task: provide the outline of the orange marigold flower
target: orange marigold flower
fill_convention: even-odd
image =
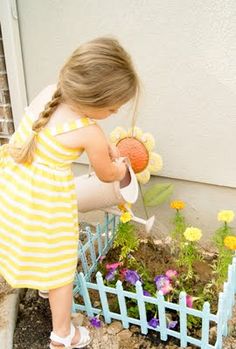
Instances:
[[[225,247],[226,247],[232,250],[236,250],[236,236],[228,236],[224,239],[224,243]]]
[[[183,209],[185,207],[185,203],[183,201],[179,200],[174,200],[176,201],[172,201],[170,205],[171,208],[179,210]]]

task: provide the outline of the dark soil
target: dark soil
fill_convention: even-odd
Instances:
[[[37,290],[28,289],[25,294],[20,303],[18,318],[14,335],[14,342],[13,349],[48,349],[49,338],[51,329],[51,314],[48,300],[43,299],[38,296]]]

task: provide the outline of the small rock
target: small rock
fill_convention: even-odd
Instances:
[[[95,301],[93,304],[94,307],[97,308],[101,306],[101,302],[99,301]]]
[[[84,317],[86,317],[81,313],[72,313],[71,317],[72,321],[75,326],[80,326],[82,325],[84,321]]]
[[[105,334],[102,339],[104,344],[105,343],[108,341],[108,336],[109,335]]]
[[[125,340],[131,337],[132,336],[132,332],[131,332],[127,329],[125,330],[123,330],[117,334],[117,335],[120,341],[121,340]]]
[[[229,320],[228,321],[228,335],[231,336],[236,337],[236,325],[235,321],[236,319],[234,318]]]
[[[116,321],[113,322],[108,326],[107,331],[108,334],[115,335],[121,331],[123,327],[121,323],[122,322]]]
[[[37,294],[37,290],[33,289],[27,289],[27,291],[25,295],[25,301],[28,302],[29,302],[33,299],[38,297]]]
[[[209,333],[209,339],[213,341],[215,341],[217,336],[217,328],[218,327],[214,326],[210,328]]]
[[[172,239],[169,235],[168,238],[167,236],[164,240],[164,243],[168,245],[169,244],[171,244],[173,240]]]
[[[154,241],[153,239],[153,243],[156,245],[160,245],[163,244],[163,241],[159,239],[155,239]]]
[[[133,325],[130,327],[130,331],[133,333],[140,333],[140,328],[137,326]]]
[[[19,305],[19,310],[22,311],[24,310],[25,306],[22,304]]]

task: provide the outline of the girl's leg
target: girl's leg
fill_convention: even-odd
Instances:
[[[69,284],[56,289],[49,290],[49,300],[52,316],[52,320],[53,330],[57,335],[61,337],[65,337],[70,334],[71,314],[72,301],[73,293],[72,294],[73,288],[73,283]],[[74,344],[78,342],[80,337],[79,331],[80,330],[76,329],[75,335],[71,343]],[[51,342],[55,345],[60,343],[55,342]]]

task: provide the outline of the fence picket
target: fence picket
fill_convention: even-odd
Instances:
[[[139,312],[140,320],[141,332],[142,334],[146,334],[148,333],[147,322],[146,309],[144,300],[143,295],[143,290],[142,285],[140,281],[137,281],[136,284],[136,288],[137,300]]]
[[[164,297],[161,291],[160,290],[157,294],[158,312],[160,331],[160,336],[161,340],[167,341],[167,324],[165,310],[165,304]]]
[[[107,296],[103,280],[102,275],[100,272],[97,272],[96,275],[96,277],[98,288],[99,293],[102,306],[103,311],[103,315],[106,322],[109,323],[111,322],[111,319],[109,307],[107,299]]]
[[[86,231],[88,238],[89,244],[89,248],[92,261],[93,266],[94,268],[97,264],[96,255],[93,242],[92,237],[92,235],[90,227],[86,227]]]
[[[234,283],[234,291],[236,294],[236,253],[235,251],[235,256],[233,258],[233,264],[232,262],[234,269],[234,279],[233,277]]]
[[[102,229],[100,224],[97,224],[96,229],[96,234],[98,246],[98,250],[99,256],[102,256],[103,252],[102,237]]]
[[[105,230],[104,228],[105,238],[105,244],[106,248],[108,247],[109,237],[109,233],[108,235],[109,231],[109,217],[108,213],[105,213],[105,228],[104,226]]]
[[[122,323],[124,328],[128,328],[129,326],[127,311],[127,308],[125,299],[124,295],[122,282],[119,279],[116,284],[117,295],[120,309]]]
[[[229,294],[228,283],[226,282],[224,282],[223,292],[224,296],[224,308],[222,328],[222,332],[223,336],[227,336],[227,330],[228,332],[227,324],[228,314],[229,298]]]
[[[183,291],[181,291],[179,297],[179,303],[180,307],[179,308],[180,326],[180,341],[181,347],[183,347],[187,346],[187,314],[186,297],[186,293]]]
[[[204,349],[208,349],[209,339],[209,322],[210,310],[210,306],[209,302],[204,302],[202,314],[202,343],[201,348]]]
[[[233,309],[234,301],[234,290],[233,273],[233,265],[230,265],[228,269],[228,276],[229,292],[229,304],[228,315],[228,319],[231,318]]]
[[[86,309],[86,313],[87,311],[88,316],[93,317],[94,315],[92,308],[92,306],[91,302],[90,297],[86,283],[86,281],[83,273],[81,272],[80,272],[78,277],[80,284],[81,296],[82,294],[84,302]]]
[[[79,241],[79,256],[81,260],[82,264],[82,267],[85,275],[87,276],[89,272],[89,271],[86,255],[82,244],[80,240]]]
[[[216,349],[222,349],[222,335],[223,329],[222,329],[224,321],[224,311],[225,313],[224,304],[224,298],[225,298],[223,293],[221,291],[219,294],[218,306],[217,319],[217,338]]]

